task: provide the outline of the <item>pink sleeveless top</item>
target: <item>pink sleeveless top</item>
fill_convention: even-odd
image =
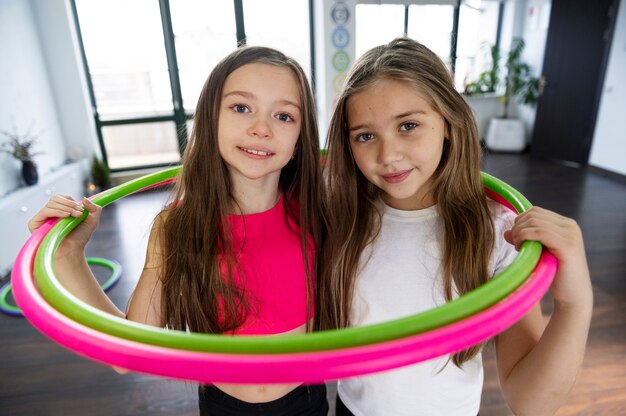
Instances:
[[[278,203],[268,211],[245,215],[229,215],[228,219],[233,233],[233,253],[237,267],[234,278],[238,286],[244,288],[249,309],[247,318],[243,325],[232,333],[240,335],[277,334],[294,329],[306,323],[313,315],[313,310],[307,317],[306,277],[300,239],[299,226],[287,218],[281,192]],[[316,256],[313,240],[309,235],[308,242],[309,275],[314,279],[313,266]]]

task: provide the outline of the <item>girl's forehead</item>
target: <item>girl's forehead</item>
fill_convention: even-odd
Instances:
[[[378,78],[351,94],[346,100],[346,110],[349,112],[365,108],[370,109],[375,109],[379,111],[389,111],[406,106],[414,106],[418,105],[426,110],[433,110],[430,97],[425,93],[423,89],[415,83],[407,80],[386,77],[382,78]]]
[[[277,101],[283,100],[296,103],[300,106],[301,100],[300,84],[297,77],[289,67],[256,62],[243,65],[236,69],[227,76],[224,83],[223,93],[223,97],[236,93],[243,95],[250,95],[260,98],[265,98]]]

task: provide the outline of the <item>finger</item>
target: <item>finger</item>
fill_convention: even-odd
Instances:
[[[100,211],[101,207],[95,204],[89,199],[85,197],[82,198],[83,206],[91,213],[96,213]]]
[[[57,194],[57,196],[59,196],[70,201],[76,202],[76,201],[72,196],[63,194]]]
[[[41,212],[49,217],[63,217],[72,216],[77,217],[81,216],[83,212],[83,208],[75,203],[68,204],[67,202],[60,202],[56,200],[50,200]]]
[[[518,229],[530,227],[543,227],[564,228],[568,228],[571,220],[553,213],[552,212],[535,210],[527,212],[526,215],[520,215],[516,220],[512,228],[518,228]]]
[[[571,219],[567,217],[561,215],[555,212],[540,207],[534,206],[529,209],[521,214],[516,218],[515,222],[518,223],[526,221],[531,218],[535,218],[547,220],[555,223],[561,225],[566,225]]]
[[[582,236],[576,227],[562,227],[558,224],[547,222],[537,222],[537,225],[531,225],[520,227],[515,227],[512,231],[513,240],[516,245],[528,240],[538,241],[555,254],[558,252],[571,249],[581,244],[582,240]]]
[[[81,205],[70,197],[68,198],[63,195],[55,195],[49,199],[46,205],[54,208],[65,207],[69,209],[76,209],[81,210]]]
[[[520,243],[515,243],[513,235],[511,230],[506,230],[503,235],[505,240],[506,241],[510,244],[514,246],[517,251],[519,251],[520,247]]]

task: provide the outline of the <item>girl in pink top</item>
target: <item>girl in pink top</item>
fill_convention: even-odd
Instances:
[[[197,105],[191,137],[183,156],[183,166],[172,201],[155,219],[148,244],[145,266],[125,313],[119,310],[102,291],[86,264],[84,248],[98,224],[101,209],[84,198],[83,205],[90,215],[63,241],[55,260],[57,274],[66,288],[79,298],[106,312],[149,325],[203,333],[250,334],[305,333],[308,329],[313,312],[313,292],[316,270],[316,253],[322,236],[321,203],[323,199],[319,161],[319,145],[314,100],[304,72],[294,60],[273,49],[258,47],[243,47],[232,53],[219,63],[206,81]],[[308,415],[327,415],[325,386],[216,384],[199,388],[201,415],[291,414]],[[81,216],[83,208],[70,198],[56,195],[28,222],[31,233],[51,217]]]

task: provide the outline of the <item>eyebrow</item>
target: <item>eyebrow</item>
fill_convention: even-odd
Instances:
[[[256,98],[256,96],[250,92],[237,90],[233,91],[224,94],[222,98],[224,99],[231,96],[240,96],[245,98],[252,99]],[[286,99],[280,99],[275,102],[281,105],[288,105],[296,107],[299,110],[301,110],[299,103]]]
[[[395,120],[402,119],[402,118],[413,115],[427,115],[427,112],[423,110],[412,110],[397,115],[392,118]],[[349,129],[350,132],[368,127],[367,123],[354,126],[350,126]]]

